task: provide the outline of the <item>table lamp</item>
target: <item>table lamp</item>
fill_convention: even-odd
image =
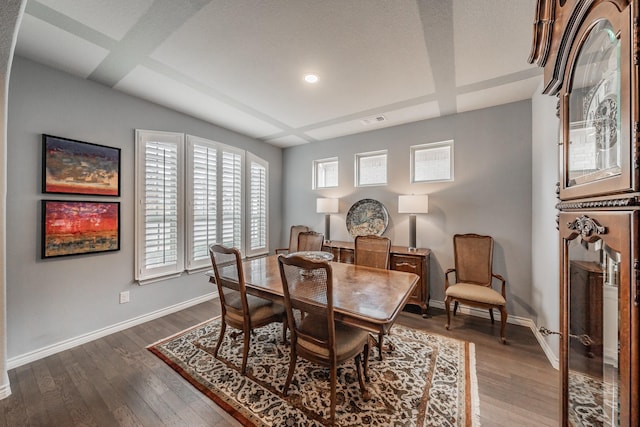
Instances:
[[[409,250],[416,250],[416,214],[428,213],[428,195],[400,195],[398,198],[398,213],[409,213]]]
[[[333,198],[317,198],[317,213],[325,213],[325,240],[330,242],[330,213],[339,213],[339,199]]]

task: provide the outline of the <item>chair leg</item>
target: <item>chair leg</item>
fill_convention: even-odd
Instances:
[[[363,357],[364,355],[363,364],[365,380],[365,381],[369,382],[370,381],[369,372],[368,374],[369,366],[369,357],[372,341],[373,343],[373,338],[370,334],[368,337],[367,343],[365,345],[364,352]]]
[[[379,355],[381,362],[383,359],[383,345],[384,335],[381,331],[378,335],[378,345]]]
[[[453,312],[454,316],[456,316],[459,304],[459,302],[458,301],[454,301],[454,308]]]
[[[283,344],[286,344],[286,339],[287,335],[286,334],[288,327],[287,329],[287,325],[288,319],[285,317],[282,322],[283,323],[282,334],[282,340]]]
[[[218,352],[223,340],[226,329],[226,323],[223,319],[221,326],[220,333],[216,346],[214,350],[214,357],[216,357],[217,359]]]
[[[359,384],[363,398],[366,401],[370,399],[370,396],[365,384],[362,364],[363,364],[362,358],[362,354],[358,353],[355,357],[355,362],[358,379]]]
[[[297,353],[296,353],[293,341],[291,345],[290,360],[289,368],[283,391],[283,395],[287,397],[288,390],[292,380],[296,364],[297,358]]]
[[[500,332],[501,336],[501,340],[503,344],[506,344],[505,331],[505,330],[508,314],[505,306],[501,306],[503,307],[500,307],[501,319],[501,328]]]
[[[492,325],[493,323],[494,325],[494,318],[493,309],[491,308],[489,308],[489,312]]]
[[[337,368],[335,364],[332,364],[330,368],[330,388],[331,392],[330,401],[330,425],[335,425],[335,420],[336,398],[337,374]]]
[[[243,336],[243,358],[241,370],[242,375],[245,375],[248,356],[251,334],[249,330],[245,330]]]
[[[445,327],[448,331],[450,327],[450,319],[451,315],[450,310],[450,301],[449,297],[446,297],[445,300],[445,308],[447,316],[447,322],[445,326]]]

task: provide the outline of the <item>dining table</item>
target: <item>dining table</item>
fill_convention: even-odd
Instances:
[[[346,324],[359,327],[374,333],[387,333],[399,315],[419,280],[419,276],[413,273],[368,267],[331,261],[333,280],[333,292],[334,314],[336,321]],[[243,260],[243,271],[247,293],[284,304],[283,287],[278,264],[278,254]]]

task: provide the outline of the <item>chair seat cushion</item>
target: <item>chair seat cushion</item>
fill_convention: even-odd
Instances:
[[[275,304],[269,300],[251,295],[247,295],[247,301],[249,308],[249,314],[250,318],[253,323],[260,323],[264,320],[272,317],[284,314],[285,308],[280,304]],[[225,292],[225,301],[227,305],[237,310],[241,313],[242,307],[240,293],[236,291]],[[237,315],[231,311],[227,311],[227,316],[231,317],[234,320],[241,322],[243,321],[242,316]]]
[[[335,325],[336,353],[339,360],[349,356],[360,352],[368,339],[368,332],[359,328],[336,323]],[[321,316],[309,314],[302,321],[299,327],[300,331],[321,340],[328,340],[328,323],[326,318]],[[328,349],[307,341],[298,336],[298,345],[314,353],[326,356],[330,355]]]
[[[457,284],[450,286],[446,289],[446,296],[455,299],[460,299],[498,306],[502,306],[506,304],[506,299],[499,293],[491,288],[479,285],[467,283],[457,283]]]

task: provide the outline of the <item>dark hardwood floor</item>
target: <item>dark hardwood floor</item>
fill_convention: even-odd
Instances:
[[[235,426],[239,424],[146,349],[147,345],[219,314],[219,301],[215,300],[151,321],[14,369],[9,372],[12,396],[0,401],[0,426],[202,426]],[[507,346],[499,343],[499,324],[491,325],[489,320],[460,315],[453,320],[451,332],[444,328],[446,317],[441,310],[430,308],[432,317],[427,319],[410,312],[402,312],[399,323],[475,343],[482,426],[558,426],[557,372],[552,368],[529,328],[507,325]]]

